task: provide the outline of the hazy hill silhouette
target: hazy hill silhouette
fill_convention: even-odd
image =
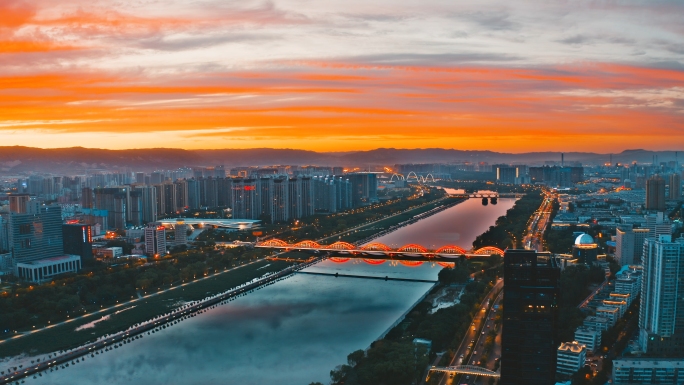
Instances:
[[[374,165],[392,165],[398,163],[436,163],[467,162],[510,163],[536,165],[549,161],[560,161],[562,155],[558,152],[536,152],[516,154],[502,153],[490,151],[470,151],[450,149],[404,149],[382,148],[366,151],[342,152],[319,152],[304,150],[259,148],[247,149],[191,150],[165,148],[112,150],[77,147],[69,148],[47,149],[15,146],[13,147],[0,147],[0,172],[6,174],[32,172],[62,172],[81,173],[94,170],[147,171],[162,169],[174,169],[180,167],[195,167],[223,165],[227,168],[239,166],[260,166],[280,164],[360,167],[363,168]],[[630,163],[634,161],[641,163],[651,163],[657,158],[658,162],[675,161],[675,151],[626,150],[618,154],[612,154],[612,162]],[[609,161],[611,155],[579,152],[565,153],[565,162],[579,161],[585,164],[601,164]]]

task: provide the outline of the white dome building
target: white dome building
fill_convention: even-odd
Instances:
[[[575,240],[574,244],[572,248],[572,252],[573,258],[577,259],[578,263],[582,263],[590,265],[596,261],[598,256],[598,246],[590,235],[585,233],[578,236]]]

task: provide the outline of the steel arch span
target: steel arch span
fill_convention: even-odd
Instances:
[[[453,254],[464,255],[468,253],[466,250],[458,246],[454,245],[447,245],[438,249],[435,253],[438,254]]]
[[[314,241],[308,240],[304,240],[293,245],[292,248],[320,248],[321,246],[320,244]]]
[[[405,180],[404,176],[401,174],[395,173],[391,176],[390,181],[391,183],[396,175],[398,181],[402,181]]]
[[[351,260],[349,259],[351,258],[342,258],[336,257],[333,257],[329,258],[330,261],[336,263],[345,263]]]
[[[424,183],[428,181],[430,179],[432,179],[432,182],[435,182],[434,176],[430,173],[423,177],[423,176],[418,175],[413,171],[412,171],[407,174],[405,181],[406,179],[407,183],[410,179],[412,175],[414,175],[413,176],[417,182]]]
[[[335,250],[355,250],[356,248],[357,247],[352,244],[348,243],[348,242],[339,241],[325,247],[324,248],[324,249]]]
[[[275,239],[270,239],[265,241],[258,244],[258,246],[273,247],[286,247],[291,246],[286,242],[282,240],[273,238]]]
[[[504,251],[496,247],[491,246],[487,246],[479,249],[475,251],[475,254],[480,255],[490,255],[497,254],[501,256],[505,255],[504,254]]]
[[[426,253],[430,251],[428,250],[422,246],[417,244],[408,244],[403,246],[396,251],[401,252],[405,252],[422,253]]]
[[[437,262],[438,265],[447,268],[452,268],[456,265],[452,262]]]
[[[388,246],[382,243],[375,242],[377,243],[371,243],[362,247],[361,246],[361,250],[368,251],[391,251],[392,249]]]

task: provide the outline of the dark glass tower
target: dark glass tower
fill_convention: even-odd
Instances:
[[[501,385],[551,385],[555,383],[556,357],[557,344],[555,340],[558,319],[558,309],[560,269],[552,258],[532,250],[506,250],[504,257],[503,319],[502,332]]]
[[[92,260],[92,233],[91,226],[86,224],[62,224],[63,242],[63,248],[64,254],[75,255],[81,256],[82,263],[91,260]]]

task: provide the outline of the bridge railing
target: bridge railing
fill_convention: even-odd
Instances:
[[[445,373],[449,373],[473,375],[498,378],[500,377],[500,373],[482,367],[471,365],[462,365],[458,366],[450,366],[446,367],[432,366],[429,370],[428,375],[428,379],[432,372]]]

